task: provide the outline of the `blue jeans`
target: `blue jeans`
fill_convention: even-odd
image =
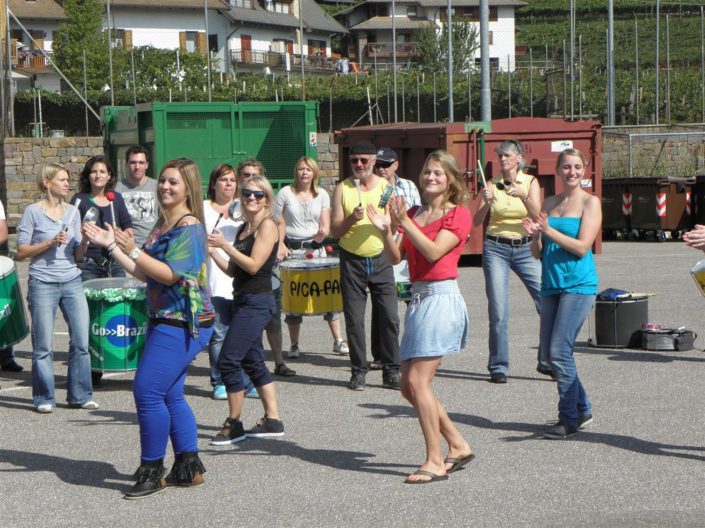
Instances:
[[[123,268],[116,262],[108,260],[105,261],[104,265],[99,265],[96,261],[91,258],[87,258],[82,262],[76,263],[82,273],[81,275],[82,281],[84,281],[101,278],[116,277],[126,277],[126,274]]]
[[[590,312],[595,299],[595,295],[568,293],[556,295],[541,297],[541,341],[547,345],[552,371],[556,375],[559,397],[559,421],[577,428],[578,420],[580,416],[592,414],[592,407],[589,398],[579,379],[573,353],[575,341],[584,321]]]
[[[485,239],[483,249],[483,267],[488,305],[489,327],[489,353],[488,370],[492,373],[502,373],[506,375],[509,367],[509,344],[508,340],[509,324],[509,305],[508,285],[510,269],[518,276],[526,287],[535,303],[536,309],[540,312],[541,263],[531,255],[530,244],[525,244],[521,246],[513,246]],[[537,357],[539,368],[546,370],[551,369],[546,354],[542,352],[542,347],[540,342]]]
[[[31,335],[33,351],[32,376],[33,402],[35,406],[43,404],[55,405],[55,388],[53,368],[53,342],[54,321],[57,307],[60,308],[69,330],[69,359],[67,385],[68,395],[67,400],[69,404],[81,404],[91,400],[93,396],[90,360],[88,346],[89,311],[80,276],[65,283],[44,283],[30,276],[28,291],[28,305],[32,320]]]
[[[212,333],[212,328],[200,328],[198,337],[193,337],[188,329],[164,324],[149,327],[143,355],[140,359],[134,381],[133,391],[140,429],[141,457],[143,461],[152,461],[164,459],[167,443],[170,437],[175,454],[198,451],[196,422],[192,411],[184,397],[184,385],[189,366],[198,353],[206,347]]]
[[[212,336],[208,345],[209,357],[209,362],[211,371],[210,376],[211,386],[223,385],[222,375],[217,366],[219,356],[227,332],[233,318],[234,305],[232,299],[228,299],[220,297],[212,297],[211,299],[216,315]],[[246,392],[255,387],[250,379],[243,370],[243,381]]]
[[[227,331],[217,366],[222,373],[223,381],[228,393],[234,393],[244,390],[243,377],[243,371],[247,374],[257,388],[272,383],[272,377],[265,364],[262,336],[264,328],[271,320],[276,310],[276,305],[272,294],[244,294],[236,296],[233,302],[234,307],[233,322]]]

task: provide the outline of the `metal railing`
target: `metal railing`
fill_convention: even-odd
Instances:
[[[386,59],[392,57],[394,46],[392,42],[376,42],[374,43],[368,43],[365,48],[366,55],[369,59],[374,57]],[[396,42],[396,51],[397,57],[407,58],[408,57],[416,56],[418,52],[417,42]]]
[[[268,51],[264,51],[240,49],[233,49],[231,52],[231,62],[234,64],[256,64],[270,67],[271,68],[286,68],[286,53]],[[304,55],[304,67],[312,69],[330,71],[335,71],[336,61],[322,55]],[[300,55],[294,54],[289,54],[289,65],[291,69],[301,65],[301,59]]]

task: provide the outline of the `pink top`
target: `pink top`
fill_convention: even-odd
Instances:
[[[425,226],[419,226],[413,218],[419,208],[417,205],[409,210],[408,214],[417,226],[429,239],[434,240],[441,230],[447,230],[454,234],[459,240],[458,245],[434,263],[429,262],[418,250],[406,236],[403,241],[409,264],[410,279],[412,283],[419,281],[436,281],[454,279],[458,277],[458,262],[464,246],[471,230],[472,222],[469,210],[463,206],[457,206],[450,210],[441,218]],[[403,232],[402,227],[399,232]]]

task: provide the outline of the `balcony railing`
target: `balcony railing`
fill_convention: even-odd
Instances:
[[[253,64],[267,66],[271,68],[286,69],[286,53],[267,51],[262,51],[239,49],[233,49],[231,52],[231,60],[233,64]],[[308,69],[326,71],[335,71],[335,61],[319,54],[304,56],[304,67]],[[292,70],[300,68],[301,62],[300,55],[293,54],[289,54],[289,65]]]
[[[367,58],[372,59],[376,58],[381,59],[391,59],[393,56],[393,52],[394,46],[392,42],[377,42],[373,43],[368,43],[365,48]],[[396,54],[398,58],[405,58],[412,57],[417,55],[417,42],[396,42]]]
[[[51,68],[49,62],[44,54],[38,50],[19,50],[17,53],[17,61],[15,65],[16,68],[31,70],[47,70]],[[47,55],[52,55],[52,51],[46,51]]]

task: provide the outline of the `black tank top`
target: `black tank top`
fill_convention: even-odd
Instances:
[[[255,294],[270,293],[272,290],[272,270],[276,263],[278,244],[278,240],[273,246],[272,250],[268,258],[262,266],[254,275],[249,273],[238,266],[232,264],[234,269],[233,278],[233,290],[235,295],[242,294]],[[244,239],[240,240],[239,237],[247,224],[243,224],[238,230],[234,244],[234,247],[243,254],[250,256],[255,242],[255,237],[253,233]],[[262,221],[272,220],[266,219]]]

